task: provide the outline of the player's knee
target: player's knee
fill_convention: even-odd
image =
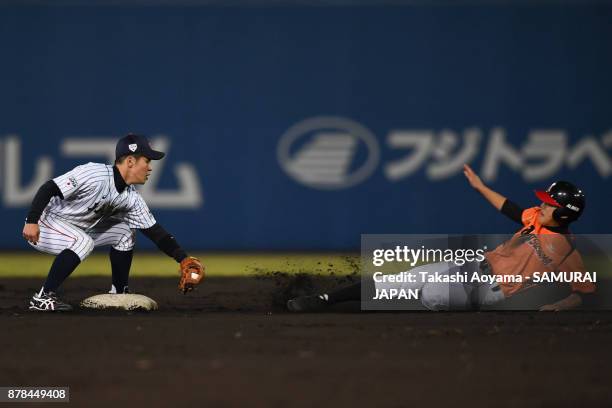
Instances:
[[[449,299],[450,295],[448,286],[441,284],[431,283],[426,285],[422,288],[421,295],[421,303],[428,309],[436,311],[449,310]]]
[[[73,250],[79,257],[82,261],[83,260],[88,257],[94,249],[94,240],[89,236],[85,234],[79,237],[77,241],[69,249]]]
[[[128,251],[133,249],[135,245],[135,232],[128,227],[127,228],[123,235],[121,235],[117,243],[112,247],[115,249],[121,251]]]

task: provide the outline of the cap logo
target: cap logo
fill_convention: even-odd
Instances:
[[[575,206],[571,204],[567,204],[566,207],[571,210],[575,212],[579,212],[580,211],[579,207]]]
[[[128,147],[131,152],[135,152],[137,149],[137,144],[130,144]]]

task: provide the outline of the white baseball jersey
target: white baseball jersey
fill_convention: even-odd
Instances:
[[[121,219],[132,229],[146,229],[152,227],[156,222],[144,200],[132,184],[119,193],[114,183],[113,166],[96,163],[87,163],[53,179],[65,198],[53,197],[44,212],[66,221],[86,231],[92,228],[103,220],[111,217]]]
[[[113,166],[95,163],[89,163],[77,167],[65,174],[54,179],[65,198],[53,197],[45,209],[39,221],[40,235],[38,243],[32,246],[40,251],[56,255],[66,249],[73,250],[83,261],[95,247],[109,245],[120,251],[129,251],[134,247],[135,241],[134,229],[146,229],[152,227],[156,222],[143,199],[133,186],[127,186],[120,194],[115,187]]]

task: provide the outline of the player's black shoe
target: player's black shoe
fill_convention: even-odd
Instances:
[[[35,293],[30,301],[29,310],[33,311],[58,312],[64,312],[73,310],[72,306],[59,300],[55,292],[45,292],[43,288],[41,291],[37,293]]]
[[[312,295],[310,296],[303,296],[291,299],[287,302],[287,307],[289,311],[294,312],[318,312],[326,310],[329,306],[329,303],[327,299],[327,295]]]

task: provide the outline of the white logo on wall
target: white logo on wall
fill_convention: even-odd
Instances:
[[[293,126],[281,137],[277,150],[277,157],[281,166],[287,174],[300,183],[316,189],[341,189],[353,186],[367,179],[376,170],[380,157],[380,149],[376,138],[372,132],[355,121],[340,117],[315,117],[300,122]]]
[[[520,174],[526,182],[533,183],[549,179],[564,169],[573,170],[584,165],[589,166],[602,178],[612,177],[612,129],[598,136],[590,134],[580,138],[571,138],[569,132],[563,129],[530,129],[524,139],[517,145],[509,140],[506,129],[502,127],[494,127],[487,130],[479,127],[469,127],[462,130],[445,128],[437,129],[392,129],[384,138],[385,159],[381,166],[382,176],[390,182],[399,182],[414,177],[423,177],[434,182],[462,176],[464,162],[472,164],[485,182],[495,182],[504,168]],[[302,121],[292,127],[281,137],[277,150],[278,159],[283,170],[299,183],[315,188],[332,190],[353,186],[365,180],[376,170],[380,157],[380,151],[376,138],[367,128],[349,119],[337,117],[318,117]],[[367,150],[367,159],[359,160],[358,150]],[[481,159],[481,167],[476,169],[474,161]]]
[[[21,207],[29,205],[38,188],[55,174],[54,169],[54,163],[51,157],[43,156],[34,159],[28,156],[22,158],[21,139],[18,135],[11,135],[5,138],[0,138],[0,189],[2,193],[2,203],[7,207]],[[182,209],[191,209],[203,207],[204,199],[201,182],[195,166],[188,162],[178,162],[171,169],[167,169],[165,160],[155,162],[154,169],[145,185],[139,187],[139,191],[149,206],[153,208]],[[107,163],[112,163],[115,158],[116,139],[112,137],[74,137],[63,139],[60,144],[61,157],[82,159],[88,157],[105,158]],[[175,178],[177,187],[169,190],[157,188],[162,172],[171,170]],[[167,137],[160,135],[153,139],[154,146],[159,150],[166,152],[170,151],[171,143]],[[22,162],[34,167],[33,176],[29,177],[29,182],[25,183],[21,176]],[[136,144],[131,144],[128,148],[136,150]]]

